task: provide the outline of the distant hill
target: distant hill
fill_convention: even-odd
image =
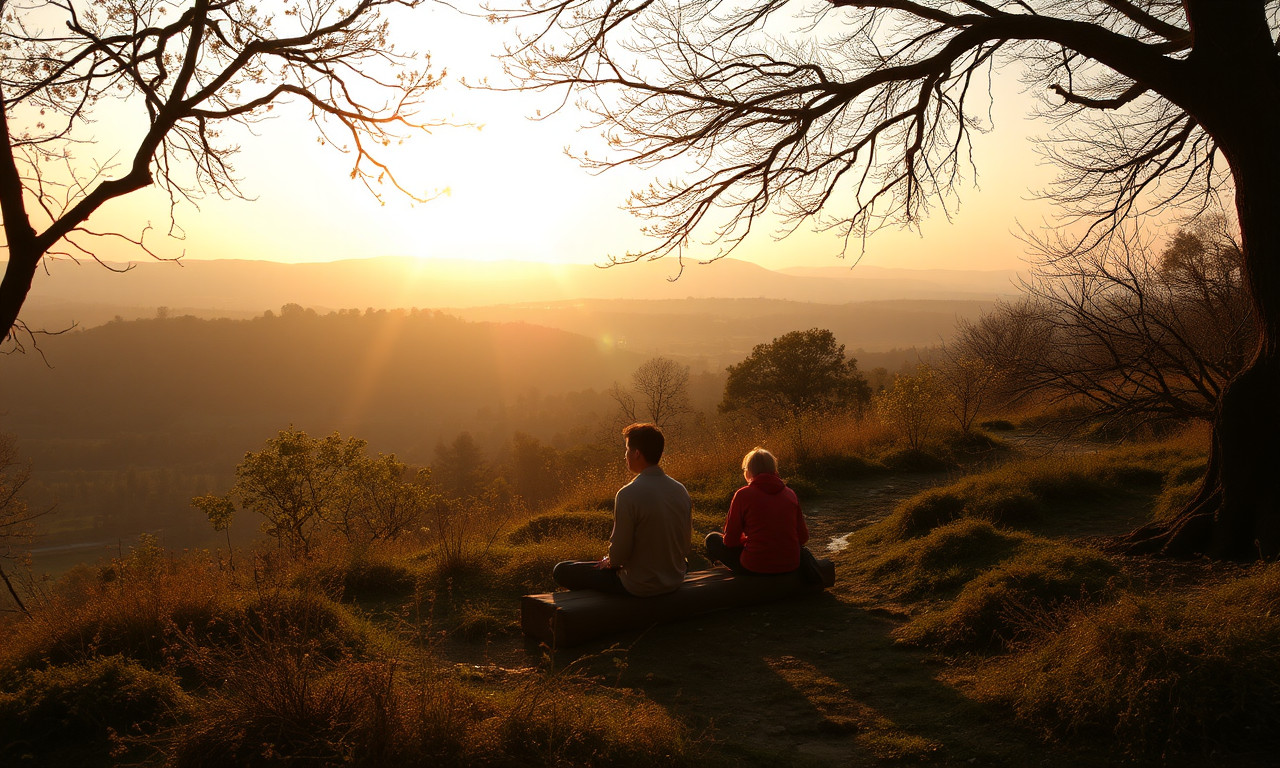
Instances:
[[[485,262],[381,257],[309,264],[233,260],[136,263],[124,273],[116,273],[92,262],[53,261],[38,275],[23,316],[29,325],[54,329],[77,323],[82,327],[97,326],[118,316],[127,319],[154,316],[160,306],[175,314],[191,314],[202,317],[250,317],[291,302],[321,310],[378,307],[458,308],[589,299],[622,300],[729,299],[760,298],[833,304],[902,299],[988,300],[1015,293],[1012,271],[932,271],[839,266],[773,271],[745,262],[726,258],[706,265],[690,264],[681,273],[674,258],[602,269],[589,265],[507,261]]]
[[[604,388],[628,376],[644,358],[578,335],[522,323],[470,322],[432,311],[345,312],[322,315],[295,306],[284,313],[243,320],[185,317],[117,322],[40,341],[49,365],[37,354],[12,355],[0,360],[0,401],[6,404],[0,428],[18,435],[23,455],[42,469],[182,466],[229,470],[243,453],[290,423],[319,435],[338,430],[425,464],[439,439],[450,439],[460,430],[496,430],[505,440],[514,429],[554,431],[559,416],[549,411],[547,396]],[[564,406],[576,418],[591,419],[585,407]]]
[[[857,350],[874,352],[935,346],[952,337],[959,319],[974,319],[992,306],[992,300],[900,300],[826,304],[768,299],[701,299],[667,300],[585,300],[452,309],[451,313],[467,319],[500,322],[524,322],[574,332],[646,355],[677,356],[697,361],[706,368],[718,370],[743,358],[757,345],[790,331],[818,327],[830,329],[851,354]]]

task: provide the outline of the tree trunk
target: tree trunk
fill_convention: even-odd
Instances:
[[[1280,75],[1270,40],[1255,62],[1234,62],[1237,67],[1230,75],[1221,69],[1211,115],[1196,115],[1215,138],[1232,169],[1244,257],[1243,283],[1251,299],[1259,332],[1257,348],[1249,365],[1229,383],[1219,399],[1207,472],[1197,496],[1172,521],[1150,524],[1122,540],[1127,551],[1182,556],[1200,555],[1241,560],[1273,559],[1280,555],[1280,151],[1274,139],[1280,132]]]

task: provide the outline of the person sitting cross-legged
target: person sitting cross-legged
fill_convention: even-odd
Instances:
[[[776,458],[767,450],[757,447],[748,453],[743,459],[743,475],[748,484],[737,491],[731,501],[723,532],[716,531],[706,535],[705,544],[708,559],[723,564],[739,575],[768,575],[794,572],[802,566],[802,546],[808,541],[808,530],[797,496],[779,476]]]
[[[589,589],[612,593],[645,597],[674,592],[685,578],[692,537],[691,499],[684,486],[664,473],[659,464],[664,448],[664,437],[654,424],[633,424],[624,430],[626,466],[637,476],[616,494],[613,530],[607,555],[599,561],[563,561],[554,566],[553,577],[557,584],[570,590]]]

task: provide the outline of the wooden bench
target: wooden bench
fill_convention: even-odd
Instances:
[[[799,594],[818,592],[834,584],[834,564],[829,560],[818,559],[823,584],[804,583],[798,574],[762,577],[738,576],[723,568],[688,573],[680,589],[665,595],[643,598],[608,594],[590,590],[583,590],[527,595],[521,599],[521,625],[524,633],[557,649],[571,647],[605,635],[637,629],[716,611],[772,601]]]

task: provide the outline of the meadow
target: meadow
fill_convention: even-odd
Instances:
[[[39,588],[30,619],[5,620],[0,655],[0,752],[6,764],[271,765],[881,765],[1268,764],[1280,732],[1280,568],[1119,556],[1113,537],[1178,508],[1203,471],[1208,431],[1194,428],[1119,446],[1049,436],[1010,419],[967,435],[944,435],[910,450],[890,426],[868,417],[826,418],[809,439],[806,460],[781,468],[804,502],[816,552],[837,562],[837,585],[822,595],[654,627],[565,652],[531,645],[518,632],[518,596],[552,589],[551,566],[561,559],[598,556],[609,537],[612,494],[626,479],[621,463],[582,477],[540,512],[455,510],[394,541],[359,547],[324,540],[304,558],[268,546],[174,553],[147,536],[108,562],[80,566]],[[737,463],[751,444],[787,445],[782,434],[720,432],[674,444],[663,464],[694,495],[695,537],[718,526],[738,481]]]

